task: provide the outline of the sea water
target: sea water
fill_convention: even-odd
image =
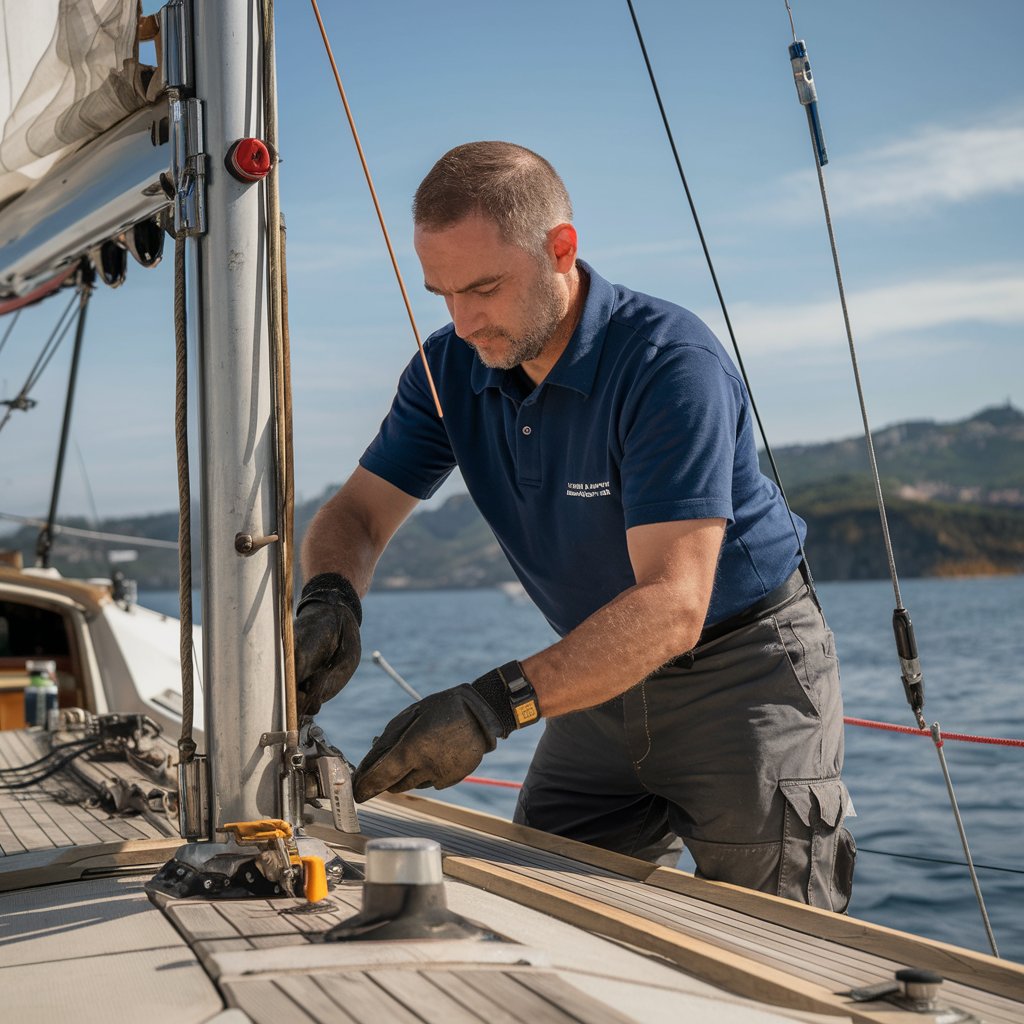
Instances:
[[[988,947],[936,752],[931,739],[847,726],[845,775],[858,815],[847,822],[860,847],[850,914],[881,924],[987,952]],[[364,602],[363,661],[345,691],[321,711],[319,722],[354,764],[409,697],[370,660],[376,649],[422,694],[467,681],[512,658],[523,658],[557,639],[533,606],[494,590],[466,591],[371,593]],[[903,581],[902,594],[915,626],[925,676],[927,721],[938,721],[944,731],[1024,739],[1024,576],[999,578]],[[1024,963],[1024,749],[950,742],[943,746],[996,938],[1003,956]],[[847,716],[914,725],[904,697],[890,624],[895,595],[887,581],[820,583],[818,593],[837,640]],[[541,729],[527,728],[513,735],[486,758],[477,774],[506,780],[522,780]],[[439,798],[510,818],[516,800],[515,790],[462,784],[438,794]],[[176,609],[176,594],[143,591],[140,602],[172,614]],[[685,854],[680,867],[693,868]]]

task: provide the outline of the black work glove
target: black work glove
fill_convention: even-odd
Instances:
[[[298,711],[301,716],[314,716],[320,709],[321,705],[335,696],[351,678],[360,662],[361,650],[359,629],[362,619],[361,603],[353,586],[345,577],[334,573],[322,573],[308,580],[301,593],[294,623],[294,641]]]
[[[398,793],[414,788],[446,788],[460,782],[478,766],[484,755],[494,749],[499,738],[506,738],[516,727],[508,691],[498,671],[494,670],[470,684],[464,684],[430,695],[406,708],[391,721],[363,759],[352,778],[355,800],[362,802],[384,791]]]

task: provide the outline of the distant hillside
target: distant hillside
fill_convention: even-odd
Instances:
[[[957,422],[912,421],[877,430],[872,434],[880,474],[896,488],[890,493],[913,500],[937,500],[1024,508],[1024,412],[1008,405],[984,410],[969,419]],[[786,489],[795,493],[798,489],[842,477],[863,476],[867,482],[869,470],[866,445],[862,436],[823,444],[790,446],[773,449]],[[762,469],[770,476],[766,460],[762,456]]]
[[[911,422],[884,428],[874,435],[898,566],[903,577],[1024,573],[1024,413],[1010,406],[988,409],[958,423]],[[887,568],[863,438],[813,445],[787,446],[775,452],[792,507],[809,525],[808,557],[819,580],[885,578]],[[439,507],[415,513],[396,535],[377,568],[376,589],[470,588],[490,586],[515,578],[502,552],[468,495],[456,495]],[[110,548],[132,548],[130,540],[113,545],[58,536],[52,561],[61,571],[76,575],[107,575],[110,569],[104,552]],[[174,551],[138,548],[139,559],[120,566],[144,588],[177,588],[177,560]],[[178,534],[176,513],[105,520],[98,530],[171,540]],[[27,564],[32,564],[37,527],[23,527],[0,541],[0,546],[21,548]],[[296,536],[300,542],[312,516],[334,489],[329,487],[321,496],[295,506]],[[67,524],[85,527],[80,518]]]

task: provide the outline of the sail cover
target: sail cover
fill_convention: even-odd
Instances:
[[[38,180],[61,158],[147,103],[147,86],[157,86],[151,68],[139,66],[137,36],[140,9],[138,0],[0,0],[0,205]]]

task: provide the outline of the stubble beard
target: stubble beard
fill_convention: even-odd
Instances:
[[[517,336],[502,328],[496,326],[477,332],[469,340],[471,344],[475,336],[487,339],[502,338],[508,343],[504,353],[486,354],[477,346],[473,345],[476,355],[485,366],[495,369],[508,370],[538,358],[554,335],[567,313],[564,301],[553,281],[539,274],[537,288],[529,301],[533,323]]]

